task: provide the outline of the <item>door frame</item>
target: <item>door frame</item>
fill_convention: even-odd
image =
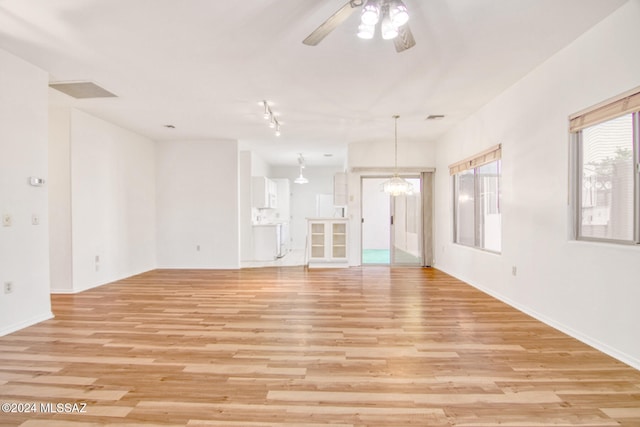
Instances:
[[[389,239],[389,243],[390,259],[389,264],[365,264],[368,265],[387,265],[396,267],[401,266],[417,266],[430,267],[433,263],[433,231],[434,171],[412,171],[399,174],[407,178],[418,178],[420,181],[420,190],[421,214],[419,219],[421,231],[421,263],[411,264],[394,263],[392,255],[393,247],[393,227],[391,227]],[[365,265],[362,261],[364,234],[364,217],[363,204],[364,193],[363,188],[365,179],[389,179],[394,175],[381,172],[380,173],[364,174],[360,174],[360,249],[359,253],[360,265]],[[392,201],[390,201],[390,218],[394,207]]]

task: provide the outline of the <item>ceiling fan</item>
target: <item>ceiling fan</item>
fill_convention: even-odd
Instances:
[[[358,28],[358,37],[368,39],[373,37],[377,25],[379,22],[383,39],[393,39],[396,52],[401,52],[413,47],[416,43],[407,22],[409,18],[407,8],[401,0],[350,0],[317,28],[302,42],[307,45],[315,46],[337,27],[349,18],[356,8],[362,7],[361,22]]]

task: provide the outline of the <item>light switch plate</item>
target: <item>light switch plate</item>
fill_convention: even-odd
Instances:
[[[7,214],[3,214],[2,217],[2,225],[5,227],[10,227],[12,224],[12,219],[11,215]]]

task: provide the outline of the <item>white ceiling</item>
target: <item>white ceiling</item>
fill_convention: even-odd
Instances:
[[[50,88],[51,103],[70,105],[156,140],[235,138],[273,164],[297,165],[297,153],[302,151],[309,165],[342,164],[348,143],[393,139],[393,114],[399,114],[398,133],[402,142],[430,142],[515,82],[623,4],[626,0],[404,0],[412,16],[409,23],[418,45],[402,53],[396,53],[391,42],[378,39],[366,41],[355,37],[359,16],[357,12],[316,47],[305,46],[300,42],[347,0],[262,0],[244,1],[206,0],[0,0],[0,47],[50,72],[50,81],[91,80],[119,96],[115,98],[75,100]],[[282,125],[282,136],[275,137],[264,121],[261,100],[268,100]],[[424,121],[429,114],[446,114],[444,121]]]

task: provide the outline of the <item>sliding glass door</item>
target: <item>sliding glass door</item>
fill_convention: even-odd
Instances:
[[[412,195],[402,195],[391,197],[391,249],[390,256],[392,264],[422,265],[422,232],[421,221],[422,217],[420,185],[420,178],[404,178],[413,184],[415,191]]]
[[[415,191],[413,195],[397,196],[393,197],[381,190],[383,184],[389,177],[363,177],[361,186],[362,226],[362,261],[364,265],[370,264],[395,265],[422,265],[422,200],[420,190],[421,186],[420,177],[406,177],[414,186]]]

